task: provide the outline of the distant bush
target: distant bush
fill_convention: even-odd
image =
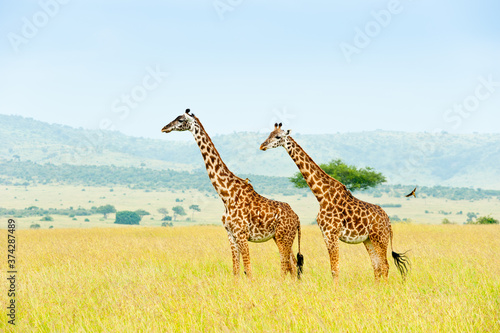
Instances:
[[[488,216],[478,217],[475,222],[471,221],[466,223],[467,224],[499,224],[500,222],[489,215]]]
[[[31,227],[29,228],[34,229],[39,229],[40,228],[40,224],[33,224],[29,226]]]
[[[160,225],[163,227],[173,227],[173,223],[169,222],[171,223],[167,222],[164,222]]]
[[[167,215],[168,216],[165,216],[160,220],[165,221],[172,221],[172,217]]]
[[[116,219],[114,223],[117,224],[135,225],[139,225],[141,218],[136,212],[128,211],[120,211],[116,213]]]
[[[46,215],[48,216],[44,216],[40,221],[53,221],[53,217]]]
[[[396,204],[389,203],[385,204],[379,204],[380,207],[387,208],[400,208],[403,206],[400,204]]]
[[[450,221],[449,219],[445,218],[442,220],[442,224],[455,224],[455,223]]]
[[[91,221],[87,218],[85,218],[84,222],[89,222]]]
[[[411,223],[414,221],[410,218],[404,218],[402,219],[400,218],[396,215],[389,217],[391,223]]]

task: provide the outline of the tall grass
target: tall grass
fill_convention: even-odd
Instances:
[[[398,224],[394,226],[394,248],[399,252],[411,249],[412,270],[405,284],[391,261],[388,282],[375,285],[369,258],[363,245],[341,245],[341,261],[340,284],[336,290],[332,283],[326,249],[319,228],[305,225],[302,229],[302,248],[305,259],[305,273],[302,280],[281,279],[278,251],[274,243],[252,244],[250,248],[254,279],[250,281],[243,276],[234,280],[227,236],[223,227],[78,229],[60,230],[18,230],[18,306],[16,332],[66,332],[83,331],[96,332],[233,331],[256,332],[404,331],[408,332],[467,331],[495,332],[500,329],[500,226],[434,226]],[[0,324],[0,331],[14,331],[2,314]],[[2,278],[0,298],[5,305],[7,282]],[[1,238],[7,239],[3,230]]]

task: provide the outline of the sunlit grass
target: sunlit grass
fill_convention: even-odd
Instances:
[[[399,252],[411,249],[412,271],[405,284],[391,261],[388,283],[375,285],[369,258],[363,246],[342,244],[340,285],[336,290],[332,283],[326,249],[319,229],[315,226],[303,226],[302,248],[305,259],[305,274],[300,282],[280,277],[278,251],[273,241],[250,247],[254,278],[251,282],[243,276],[236,280],[232,277],[232,265],[227,237],[223,227],[137,228],[42,230],[18,230],[18,305],[16,332],[63,332],[86,331],[126,332],[145,331],[266,331],[270,332],[347,331],[415,331],[419,332],[468,331],[494,332],[500,329],[500,226],[433,226],[400,224],[393,226],[395,250]],[[13,330],[1,315],[0,331]],[[2,278],[2,305],[6,300],[6,280]]]

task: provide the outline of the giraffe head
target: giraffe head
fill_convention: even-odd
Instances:
[[[195,117],[190,111],[190,109],[186,109],[185,113],[179,116],[167,125],[162,128],[162,132],[168,133],[172,131],[183,131],[190,130],[192,129],[195,122],[196,122]]]
[[[286,130],[281,129],[282,125],[281,123],[279,124],[275,123],[275,129],[271,132],[268,138],[261,144],[260,149],[265,151],[265,150],[278,147],[281,146],[285,147],[288,140],[288,137],[291,132],[291,130],[284,131]]]

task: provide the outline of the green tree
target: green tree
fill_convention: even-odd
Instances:
[[[194,214],[195,210],[197,212],[201,212],[201,207],[200,209],[199,205],[194,205],[194,204],[188,207],[190,208],[188,209],[192,210],[192,216],[191,221],[195,220],[194,219]]]
[[[176,206],[172,208],[172,209],[174,213],[174,222],[176,219],[177,215],[181,216],[185,216],[187,214],[182,206]]]
[[[164,217],[167,216],[168,212],[167,208],[160,208],[157,210],[160,214],[164,215]]]
[[[131,211],[120,211],[116,213],[116,219],[114,223],[117,224],[138,225],[141,219],[141,216],[135,212]]]
[[[474,224],[473,218],[474,219],[478,217],[478,214],[473,212],[468,212],[467,214],[467,218],[466,223],[469,224]]]
[[[475,223],[473,224],[498,224],[500,223],[499,220],[494,219],[491,215],[486,216],[478,217]]]
[[[449,220],[450,219],[445,218],[442,220],[442,224],[455,224]]]
[[[371,167],[361,168],[359,169],[354,166],[346,164],[339,159],[333,160],[327,164],[319,164],[320,168],[326,172],[327,174],[341,182],[351,191],[361,190],[365,190],[371,187],[374,187],[382,183],[386,182],[386,178],[380,173],[374,171]],[[299,172],[289,179],[297,188],[304,188],[308,186],[302,174]]]
[[[107,205],[97,207],[96,212],[100,214],[103,214],[104,218],[107,218],[107,214],[116,213],[116,208],[112,205],[109,204]]]

